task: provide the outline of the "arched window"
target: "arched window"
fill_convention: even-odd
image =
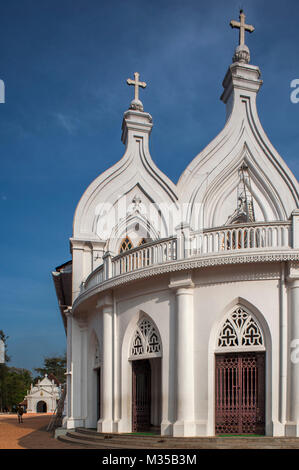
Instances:
[[[122,253],[129,250],[133,248],[133,246],[132,242],[128,236],[122,240],[120,248],[119,253]]]
[[[264,340],[262,331],[257,321],[251,313],[241,306],[238,306],[230,313],[222,326],[217,342],[217,349],[220,350],[234,349],[255,350],[265,350]]]
[[[132,343],[131,348],[130,355],[131,359],[141,359],[155,357],[162,357],[162,346],[160,336],[156,328],[152,322],[147,318],[143,317],[137,324]]]

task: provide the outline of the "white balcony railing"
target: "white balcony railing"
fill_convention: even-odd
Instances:
[[[181,232],[177,236],[150,242],[113,257],[107,252],[103,258],[103,264],[91,273],[82,286],[81,292],[88,290],[111,278],[151,266],[188,258],[212,255],[227,252],[248,252],[287,249],[292,249],[292,222],[274,222],[272,223],[258,223],[226,226],[195,232],[190,231],[188,234]]]
[[[131,271],[153,265],[175,260],[177,259],[177,242],[176,238],[170,238],[164,239],[158,241],[145,244],[117,256],[112,259],[112,271],[113,277]]]
[[[291,224],[288,222],[270,223],[266,224],[260,223],[239,225],[235,225],[206,230],[199,232],[195,232],[190,242],[190,253],[194,255],[202,254],[215,253],[222,251],[229,251],[266,248],[286,248],[291,247]]]

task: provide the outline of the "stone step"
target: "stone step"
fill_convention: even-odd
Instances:
[[[69,431],[64,435],[58,436],[58,440],[80,446],[107,449],[276,449],[299,449],[299,438],[274,438],[269,436],[257,437],[240,436],[236,437],[205,437],[181,438],[166,436],[138,436],[130,434],[114,434],[97,433],[96,431],[83,428],[79,428],[73,431]]]
[[[138,436],[135,436],[135,439],[128,439],[126,435],[109,436],[105,435],[99,436],[89,435],[86,433],[82,433],[78,431],[67,432],[67,437],[75,439],[79,439],[83,441],[92,443],[95,445],[104,445],[107,447],[117,446],[132,448],[133,445],[136,448],[148,448],[149,446],[152,448],[159,448],[162,446],[167,447],[168,441],[163,439],[159,436],[154,440],[148,440]],[[181,445],[181,441],[175,442],[171,442],[171,446],[175,448],[179,447]]]
[[[63,442],[77,446],[89,448],[106,449],[142,449],[147,448],[147,446],[135,444],[135,443],[125,443],[114,442],[114,443],[103,441],[94,441],[85,439],[81,439],[79,435],[73,435],[75,434],[70,435],[66,434],[67,435],[61,435],[56,438],[62,442]]]

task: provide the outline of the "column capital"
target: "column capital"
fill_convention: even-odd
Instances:
[[[87,330],[88,328],[88,322],[85,314],[81,314],[75,317],[74,317],[78,324],[81,330]]]
[[[112,308],[113,304],[113,298],[112,291],[106,293],[97,301],[96,308],[98,310],[102,310],[105,308]]]
[[[193,289],[194,285],[190,286],[177,287],[176,291],[176,295],[178,296],[183,295],[193,295]]]
[[[168,287],[171,289],[174,289],[178,291],[183,289],[188,290],[189,290],[194,287],[194,284],[192,280],[192,275],[191,271],[186,271],[188,272],[182,272],[174,274],[176,275],[171,276],[170,282]]]
[[[295,287],[299,287],[299,262],[294,261],[290,261],[288,265],[288,271],[287,280],[290,285],[291,288]]]

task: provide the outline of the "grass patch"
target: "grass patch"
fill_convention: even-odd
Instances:
[[[263,435],[253,434],[217,434],[216,438],[217,437],[264,437]]]

